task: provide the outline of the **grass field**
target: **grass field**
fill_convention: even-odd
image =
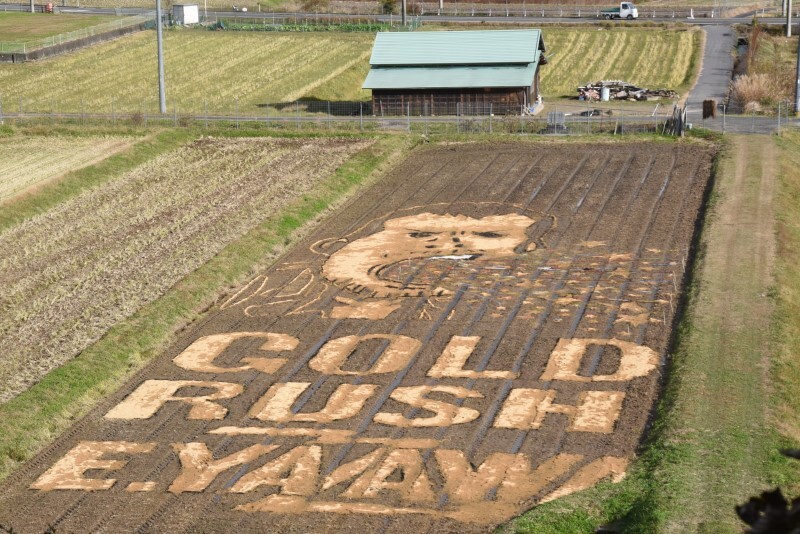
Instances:
[[[58,178],[68,172],[98,161],[130,146],[132,139],[123,137],[84,137],[32,136],[23,138],[0,138],[0,205],[9,198],[24,192],[29,188]]]
[[[244,114],[260,116],[277,111],[265,108],[270,103],[292,101],[299,98],[345,101],[362,101],[369,98],[369,92],[360,89],[368,69],[368,61],[374,37],[370,34],[209,32],[199,31],[166,31],[165,44],[168,112],[203,114]],[[46,112],[127,113],[157,111],[157,89],[154,32],[148,31],[58,58],[33,63],[0,65],[0,83],[3,87],[3,109]],[[695,70],[698,32],[657,28],[602,29],[549,29],[544,32],[550,63],[542,68],[542,87],[546,97],[574,96],[577,85],[602,78],[619,78],[650,87],[685,89]]]
[[[15,42],[32,40],[86,28],[115,19],[117,17],[101,15],[46,14],[7,12],[0,12],[0,41],[10,41]]]

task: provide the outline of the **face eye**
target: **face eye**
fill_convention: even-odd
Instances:
[[[480,237],[489,238],[498,238],[503,237],[503,234],[498,233],[496,232],[488,231],[486,232],[472,232],[474,236],[475,235]]]
[[[437,234],[434,232],[430,232],[416,231],[414,232],[410,232],[408,235],[413,238],[425,238],[434,236]]]

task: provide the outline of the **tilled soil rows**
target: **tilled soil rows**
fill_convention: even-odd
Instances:
[[[327,221],[310,239],[220,304],[219,311],[187,332],[172,348],[5,482],[0,492],[0,524],[27,533],[52,527],[58,532],[338,532],[443,532],[486,531],[528,508],[609,479],[620,481],[641,439],[656,396],[690,247],[714,155],[706,146],[638,143],[590,145],[567,144],[451,145],[423,149]]]

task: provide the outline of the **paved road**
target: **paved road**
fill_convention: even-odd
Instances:
[[[599,9],[585,6],[540,6],[523,9],[517,5],[513,8],[481,12],[466,10],[459,10],[456,6],[456,12],[445,12],[438,16],[435,12],[425,13],[421,16],[409,15],[409,19],[414,19],[430,23],[441,22],[484,22],[497,24],[504,23],[555,23],[562,24],[596,22],[603,21],[598,16]],[[719,18],[718,10],[708,7],[694,9],[693,14],[697,17],[689,20],[690,8],[640,8],[640,21],[657,22],[674,22],[678,20],[702,26],[727,25],[750,21],[754,12],[734,18]],[[326,13],[270,13],[215,10],[206,11],[209,18],[250,18],[283,19],[308,18],[344,20],[369,18],[376,21],[399,23],[400,16],[396,15]],[[152,8],[73,7],[54,6],[60,13],[83,14],[139,15],[155,13]],[[4,3],[0,2],[0,11],[27,11],[31,8],[29,3]],[[762,25],[784,24],[784,18],[761,16],[759,20]],[[35,4],[35,11],[40,12],[44,11],[45,4]],[[627,21],[617,21],[621,26]]]
[[[734,62],[734,58],[731,52],[736,44],[736,37],[731,26],[727,25],[709,25],[704,27],[707,37],[700,74],[697,84],[690,93],[687,102],[689,112],[702,109],[702,101],[709,99],[713,99],[720,103],[725,96],[731,79]]]

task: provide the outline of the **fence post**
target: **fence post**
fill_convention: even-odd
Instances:
[[[178,122],[177,117],[177,104],[174,100],[173,103],[173,116],[174,114],[173,121],[173,125],[176,126],[177,126]]]
[[[723,120],[722,131],[723,135],[725,134],[726,120],[726,106],[727,105],[723,104]]]
[[[297,101],[295,101],[296,113],[296,127],[298,131],[300,129],[300,125],[299,106],[299,102]]]
[[[587,101],[587,135],[590,134],[590,105],[589,107],[590,102],[588,98],[587,97],[586,103]]]
[[[364,131],[363,130],[363,103],[359,103],[360,113],[360,130]]]
[[[239,129],[239,115],[238,98],[238,94],[235,98],[235,125],[236,129]]]
[[[490,107],[489,112],[490,110],[489,117],[489,134],[493,133],[493,103],[490,103]]]
[[[113,125],[116,125],[115,103],[115,101],[114,96],[113,98],[112,96],[111,105],[112,117],[112,121]]]
[[[2,109],[2,95],[0,95],[0,125],[4,124]]]
[[[204,99],[204,125],[207,130],[208,127],[208,116],[207,99]]]
[[[779,100],[778,107],[778,119],[777,132],[780,137],[781,123],[781,103]]]
[[[409,132],[411,132],[410,110],[410,101],[407,105],[407,127]]]
[[[145,102],[146,101],[142,100],[142,111],[143,121],[145,128],[147,125],[147,117],[145,111]]]
[[[329,101],[327,102],[328,114],[328,129],[330,130],[332,126],[331,125],[331,118],[332,120],[331,111],[331,102]]]

